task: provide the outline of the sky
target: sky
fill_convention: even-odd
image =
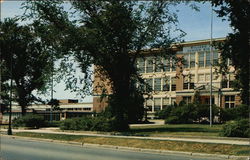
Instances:
[[[177,12],[179,23],[179,29],[180,27],[187,35],[183,38],[185,41],[189,41],[206,39],[210,39],[211,31],[211,7],[209,3],[202,4],[200,3],[196,5],[200,8],[200,11],[198,12],[183,4],[177,6],[173,8],[179,10],[178,14]],[[22,2],[13,0],[5,0],[1,5],[1,19],[9,17],[13,17],[17,15],[21,15],[24,11],[20,8]],[[228,21],[222,21],[222,19],[217,17],[215,13],[213,13],[213,38],[225,37],[228,33],[232,32]],[[55,91],[54,98],[59,99],[78,99],[84,102],[91,102],[93,97],[89,96],[83,99],[79,96],[77,96],[75,92],[65,91],[65,86],[63,82],[55,85],[54,89]]]

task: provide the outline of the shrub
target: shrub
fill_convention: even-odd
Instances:
[[[220,116],[221,121],[226,122],[224,121],[235,120],[241,119],[248,118],[249,110],[249,109],[248,105],[246,105],[242,104],[242,105],[237,106],[234,108],[225,108],[221,109]]]
[[[174,107],[175,106],[167,106],[167,107],[163,109],[156,112],[155,114],[156,118],[161,119],[165,119],[170,116],[171,112]]]
[[[17,118],[13,120],[13,126],[18,127],[24,127],[39,128],[43,126],[47,126],[46,125],[45,121],[42,116],[33,114],[27,114],[27,115]]]
[[[110,118],[107,118],[103,116],[99,116],[95,117],[85,117],[68,119],[64,120],[61,124],[60,129],[65,130],[76,130],[93,131],[114,131],[115,129],[114,123],[114,119]]]
[[[246,137],[246,138],[250,137],[249,120],[247,119],[241,119],[243,120],[230,121],[223,125],[223,128],[221,134],[222,136],[231,137]]]
[[[182,123],[192,123],[196,118],[197,120],[197,114],[195,110],[195,105],[193,104],[186,104],[182,106],[179,106],[175,108],[171,111],[170,116],[164,121],[167,123],[177,124]]]

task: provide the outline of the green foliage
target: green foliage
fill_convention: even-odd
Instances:
[[[105,79],[109,79],[113,95],[109,97],[109,104],[112,116],[115,120],[117,130],[128,130],[128,123],[141,120],[143,115],[143,105],[142,94],[144,91],[134,87],[136,83],[141,83],[140,79],[137,72],[136,65],[136,59],[141,56],[140,51],[146,48],[162,48],[162,55],[171,56],[174,54],[169,48],[172,42],[179,41],[185,33],[177,27],[177,17],[175,13],[172,13],[169,7],[178,3],[174,1],[169,2],[161,1],[119,1],[115,0],[107,1],[94,1],[90,0],[82,1],[70,1],[74,12],[74,21],[71,21],[70,14],[63,9],[62,1],[53,2],[41,1],[28,1],[24,3],[27,12],[23,17],[36,19],[36,22],[42,24],[48,24],[54,27],[59,36],[55,41],[66,49],[67,55],[73,55],[79,64],[81,70],[85,75],[81,81],[85,83],[82,91],[92,86],[90,82],[92,72],[89,72],[89,68],[92,64],[96,65],[95,72],[105,77]],[[77,92],[77,76],[69,76],[67,82],[67,86]],[[172,37],[172,28],[175,33],[176,37]],[[167,25],[170,27],[165,27]]]
[[[194,123],[203,123],[205,118],[207,120],[208,120],[210,116],[210,109],[209,105],[204,104],[200,104],[196,103],[190,104],[181,103],[177,106],[173,107],[172,106],[168,107],[161,111],[157,112],[156,116],[163,118],[164,118],[166,123],[175,124]],[[212,105],[212,113],[213,113],[212,117],[218,116],[219,111],[218,113],[219,108],[214,105],[213,107]]]
[[[240,119],[242,120],[231,121],[227,122],[223,127],[221,134],[222,136],[231,137],[242,137],[249,138],[250,136],[249,119]]]
[[[246,105],[242,104],[242,105],[237,106],[233,108],[222,108],[220,111],[220,120],[223,122],[231,120],[235,120],[240,119],[248,118],[249,114],[249,109],[248,105]]]
[[[13,120],[13,126],[18,127],[24,127],[39,128],[43,126],[47,126],[46,125],[44,118],[41,116],[33,114],[27,114],[27,115],[20,117],[17,118]]]
[[[165,108],[156,112],[155,115],[157,118],[161,119],[165,119],[170,116],[171,111],[172,111],[175,106],[171,105],[172,106],[168,106]]]
[[[241,91],[241,95],[242,103],[249,105],[250,103],[250,97],[249,93],[250,85],[249,87],[250,75],[249,65],[250,53],[249,37],[250,29],[249,25],[250,13],[250,2],[246,0],[231,1],[213,0],[212,2],[218,9],[216,11],[219,17],[227,17],[224,19],[228,19],[233,30],[233,33],[229,33],[224,43],[217,45],[222,52],[221,57],[221,72],[228,73],[229,69],[227,65],[227,60],[230,59],[232,63],[236,70],[235,75],[236,73],[236,80],[234,85],[237,89]]]
[[[117,126],[115,126],[114,121],[114,119],[105,117],[103,116],[90,117],[86,116],[87,117],[76,118],[68,119],[64,120],[61,124],[60,129],[65,130],[76,130],[93,131],[112,131],[116,130]]]
[[[19,25],[19,19],[6,19],[0,22],[0,38],[1,60],[1,68],[4,67],[3,77],[5,77],[4,82],[6,83],[12,79],[13,83],[12,89],[14,99],[22,108],[22,113],[24,114],[28,105],[36,101],[40,101],[33,93],[33,91],[44,91],[48,83],[52,65],[51,60],[51,55],[53,51],[45,43],[36,31],[36,25]],[[2,89],[8,89],[9,85],[8,87]]]

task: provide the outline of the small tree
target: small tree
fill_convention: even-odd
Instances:
[[[45,89],[48,82],[51,71],[52,63],[50,53],[51,55],[51,50],[46,46],[38,35],[35,30],[35,26],[30,26],[28,25],[24,26],[18,25],[18,19],[6,19],[0,23],[0,45],[1,49],[2,63],[6,69],[6,70],[2,76],[6,77],[5,83],[12,79],[13,81],[14,100],[18,102],[21,107],[23,116],[26,111],[26,107],[33,102],[40,100],[32,92],[36,90],[40,91]]]

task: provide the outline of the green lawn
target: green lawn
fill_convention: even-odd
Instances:
[[[140,139],[120,138],[97,137],[91,136],[68,135],[53,134],[33,133],[21,132],[23,133],[16,133],[15,135],[17,136],[30,137],[50,139],[56,140],[71,141],[83,143],[98,144],[103,145],[107,145],[124,146],[129,147],[142,148],[162,150],[182,151],[189,152],[193,152],[206,153],[217,154],[236,155],[247,156],[249,153],[249,146],[245,146],[225,144],[211,144],[207,143],[185,142],[176,141],[158,140],[144,140]]]
[[[132,135],[145,136],[190,136],[195,137],[193,136],[200,137],[219,137],[219,134],[222,128],[222,125],[213,125],[211,128],[209,125],[201,124],[177,124],[171,125],[167,124],[165,125],[149,126],[131,127],[131,131],[127,132],[123,132],[122,134]]]

